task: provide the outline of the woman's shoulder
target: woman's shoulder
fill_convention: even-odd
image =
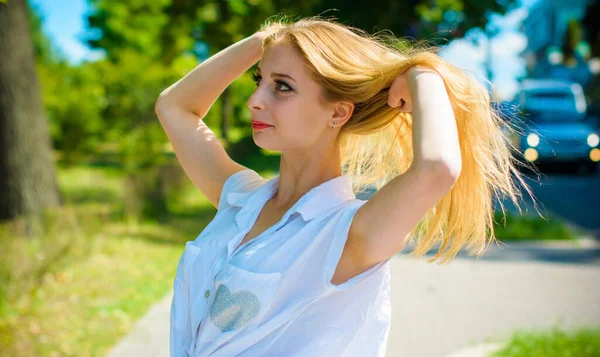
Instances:
[[[239,205],[241,201],[258,188],[269,181],[261,176],[255,171],[251,169],[243,169],[232,174],[225,182],[223,186],[219,203],[218,211],[220,211],[227,207],[234,205]]]

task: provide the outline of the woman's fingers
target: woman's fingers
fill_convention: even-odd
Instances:
[[[404,73],[395,79],[392,83],[389,90],[388,105],[393,108],[398,108],[402,112],[410,112],[412,108],[412,105],[410,97],[410,93],[408,88],[408,84]]]
[[[401,78],[397,77],[392,83],[389,90],[388,105],[389,105],[394,108],[400,106],[400,101],[402,98]]]

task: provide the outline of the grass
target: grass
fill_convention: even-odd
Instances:
[[[193,240],[212,219],[216,210],[190,182],[177,195],[169,199],[170,218],[162,223],[151,221],[129,221],[124,218],[124,201],[127,197],[121,170],[113,164],[104,164],[96,162],[68,168],[59,165],[57,176],[65,199],[64,207],[45,215],[38,234],[26,237],[27,227],[20,223],[0,225],[0,244],[6,251],[0,262],[0,357],[49,356],[102,356],[134,327],[135,322],[147,312],[149,308],[171,290],[177,263],[187,241]],[[559,225],[549,225],[543,221],[529,221],[509,217],[507,228],[496,231],[501,240],[549,237],[560,240],[571,236]],[[273,156],[263,170],[257,169],[265,178],[274,174],[272,167],[279,161]]]
[[[103,356],[109,348],[132,328],[137,318],[143,316],[149,307],[169,291],[176,263],[181,250],[178,246],[170,246],[144,241],[127,233],[105,238],[86,259],[71,263],[44,275],[42,285],[29,294],[18,299],[6,322],[11,338],[3,342],[13,346],[14,350],[4,350],[1,354],[8,356]]]
[[[556,327],[546,330],[522,330],[516,331],[504,347],[488,356],[489,357],[596,357],[600,356],[600,327],[583,327],[570,331]]]
[[[186,189],[182,200],[176,202],[176,212],[167,223],[159,224],[152,222],[129,223],[122,219],[123,184],[119,171],[113,168],[89,167],[58,168],[58,179],[66,200],[65,207],[45,217],[43,230],[38,236],[26,238],[19,235],[19,225],[3,225],[0,234],[1,243],[11,253],[0,260],[0,285],[2,289],[0,296],[0,357],[40,356],[101,356],[132,329],[137,319],[144,315],[152,305],[170,291],[177,263],[186,241],[193,240],[214,215],[215,209],[196,189]]]
[[[579,237],[580,233],[570,228],[563,222],[559,220],[551,218],[545,220],[537,216],[520,216],[506,211],[506,221],[501,211],[496,211],[494,215],[495,224],[494,232],[497,238],[502,241],[509,241],[513,242],[518,241],[543,240],[575,240]]]

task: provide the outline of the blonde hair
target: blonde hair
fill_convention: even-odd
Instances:
[[[407,113],[401,113],[387,104],[389,87],[394,79],[414,65],[423,65],[433,68],[442,76],[455,114],[462,158],[462,171],[455,185],[437,204],[428,211],[417,227],[411,231],[409,243],[416,243],[412,254],[420,258],[437,244],[441,244],[439,251],[428,263],[442,258],[442,264],[451,261],[463,247],[479,255],[488,248],[486,244],[496,241],[493,228],[494,220],[493,196],[508,196],[521,212],[517,198],[522,196],[515,184],[516,179],[532,194],[516,166],[522,164],[512,156],[511,147],[516,148],[501,130],[502,126],[515,131],[491,106],[488,91],[476,79],[443,60],[429,47],[414,45],[409,46],[407,42],[384,34],[369,35],[362,30],[317,17],[304,18],[290,24],[284,16],[263,24],[260,30],[267,34],[263,42],[263,48],[284,41],[295,46],[303,58],[312,76],[322,88],[325,101],[350,100],[355,106],[352,116],[341,128],[337,140],[340,150],[344,173],[354,177],[355,189],[373,184],[379,189],[390,180],[406,171],[412,163],[412,116]],[[499,201],[504,214],[504,205]]]

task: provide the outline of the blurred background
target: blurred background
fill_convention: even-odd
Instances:
[[[155,114],[154,105],[159,93],[217,51],[252,34],[267,17],[281,13],[291,16],[321,15],[373,32],[390,29],[396,36],[436,43],[441,57],[479,78],[494,98],[493,106],[508,122],[505,132],[540,205],[536,207],[524,191],[524,212],[498,198],[494,234],[505,245],[493,247],[480,259],[460,254],[452,264],[444,267],[409,258],[410,247],[393,260],[392,283],[393,322],[386,356],[600,356],[600,175],[597,170],[600,153],[600,0],[406,0],[402,1],[176,0],[0,0],[0,356],[168,356],[169,312],[175,268],[186,242],[194,239],[217,212],[185,175]],[[246,103],[255,86],[248,72],[228,87],[204,119],[233,159],[269,178],[278,173],[279,154],[255,146]],[[374,192],[368,190],[357,196],[367,200]]]

